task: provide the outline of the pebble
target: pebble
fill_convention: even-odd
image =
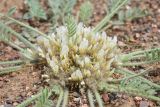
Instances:
[[[80,100],[80,98],[75,98],[73,99],[75,102],[79,102]]]
[[[127,45],[123,42],[119,41],[118,40],[118,45],[122,47]]]
[[[15,102],[14,101],[13,106],[17,106],[18,104],[19,103]]]
[[[4,87],[3,86],[3,83],[1,81],[0,83],[0,88]]]
[[[27,96],[31,96],[32,94],[32,92],[28,92],[27,95]]]
[[[141,101],[139,107],[149,107],[149,103],[146,101]]]
[[[77,92],[73,92],[73,96],[78,98],[80,96]]]
[[[4,80],[2,79],[4,78],[0,77],[0,81]]]
[[[10,104],[6,104],[4,105],[0,105],[0,107],[14,107]]]
[[[84,104],[80,107],[90,107],[86,104]]]
[[[102,94],[102,98],[104,102],[108,102],[109,100],[108,94],[107,93],[103,93],[105,94]]]
[[[134,99],[137,101],[141,101],[143,99],[140,97],[135,97]]]
[[[27,87],[25,88],[27,92],[30,88],[28,87]]]
[[[136,33],[136,38],[139,38],[140,36],[140,34],[138,33]]]

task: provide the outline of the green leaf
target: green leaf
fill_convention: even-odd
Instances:
[[[121,7],[127,3],[128,3],[129,0],[118,0],[115,5],[111,12],[108,13],[110,14],[108,14],[97,24],[93,30],[93,32],[98,32],[102,30],[106,25],[109,21],[110,23],[111,18],[116,14],[117,14],[117,13]]]
[[[129,21],[133,20],[137,18],[143,17],[147,15],[145,11],[140,9],[141,8],[135,7],[133,8],[128,9],[125,13],[125,20],[129,20]]]
[[[7,13],[8,16],[12,16],[13,14],[14,12],[15,14],[16,8],[17,7],[13,7],[9,9]]]
[[[6,29],[4,26],[3,22],[0,22],[0,41],[3,41],[7,43],[11,41],[11,35],[9,33],[9,29]]]
[[[145,56],[148,62],[149,61],[154,61],[155,60],[160,61],[160,49],[158,48],[156,49],[155,49],[149,52],[146,52],[144,51]]]
[[[58,85],[54,85],[52,89],[52,90],[56,95],[60,94],[61,90],[61,87]]]
[[[124,11],[120,11],[119,13],[118,11],[118,20],[120,21],[124,21],[125,19],[125,15]]]
[[[46,14],[44,10],[41,6],[39,0],[27,0],[27,3],[29,7],[29,13],[32,17],[36,17],[41,19],[45,19],[46,21],[47,17]]]
[[[68,35],[69,37],[73,36],[76,32],[77,26],[76,22],[73,17],[74,16],[69,16],[66,18],[66,22],[68,31]]]
[[[61,23],[59,24],[64,24],[64,20],[67,15],[70,14],[71,14],[73,8],[76,3],[77,0],[48,0],[48,4],[51,8],[52,14],[51,18],[52,17],[51,19],[53,24],[55,25]]]
[[[80,19],[83,23],[87,24],[93,13],[93,6],[91,2],[87,1],[85,2],[81,5],[79,15]]]
[[[64,0],[68,3],[64,4],[65,8],[64,8],[66,15],[72,12],[72,10],[75,5],[77,1],[78,0]],[[64,3],[65,3],[65,2],[64,1]]]
[[[59,14],[57,15],[68,14],[69,13],[70,14],[73,8],[76,3],[77,0],[48,0],[49,5],[51,8],[54,15]]]
[[[42,89],[42,94],[38,99],[36,102],[36,105],[33,107],[52,107],[53,103],[50,99],[49,101],[50,93],[49,95],[49,91],[46,87],[43,91]]]

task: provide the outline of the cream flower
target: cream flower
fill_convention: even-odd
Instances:
[[[65,77],[71,80],[76,81],[81,81],[81,82],[86,78],[90,78],[94,79],[96,77],[94,76],[101,78],[101,76],[104,76],[108,74],[113,70],[112,66],[118,63],[118,57],[117,59],[118,53],[116,48],[117,44],[117,38],[115,37],[108,37],[106,33],[105,32],[99,33],[93,33],[91,27],[85,27],[81,22],[77,27],[76,34],[71,37],[68,36],[68,31],[66,26],[62,26],[56,29],[56,32],[52,33],[48,38],[50,39],[47,39],[41,36],[37,38],[38,47],[39,55],[45,59],[46,59],[47,63],[53,71],[53,75],[60,75],[57,77],[60,77],[62,73],[63,75],[64,73]]]

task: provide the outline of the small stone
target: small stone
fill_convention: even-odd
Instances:
[[[80,98],[75,98],[73,99],[75,102],[79,102],[80,100]]]
[[[9,52],[13,51],[11,50],[13,49],[9,46],[5,48],[7,49],[6,50]]]
[[[149,103],[146,101],[142,101],[141,100],[140,105],[139,107],[149,107]]]
[[[140,97],[135,97],[136,102],[137,101],[141,101],[143,99]]]
[[[124,42],[118,41],[118,45],[121,46],[126,46],[126,44]]]
[[[15,107],[10,104],[7,104],[3,106],[6,107]]]
[[[29,89],[29,87],[26,87],[26,91],[30,90]]]
[[[42,78],[46,79],[49,78],[49,75],[44,74],[43,73]]]
[[[36,76],[37,74],[38,73],[34,72],[33,71],[32,76]]]
[[[14,72],[10,74],[10,77],[14,77],[18,74]]]
[[[6,104],[1,107],[14,107],[10,104]]]
[[[138,33],[136,33],[136,38],[139,38],[140,36],[140,34]]]
[[[108,94],[107,93],[103,93],[105,94],[102,94],[102,98],[104,102],[108,102],[109,100]]]
[[[157,28],[157,25],[156,24],[152,24],[153,29],[154,28]]]
[[[24,93],[23,91],[21,94],[22,97],[25,97],[26,95],[25,91]]]
[[[4,79],[4,82],[9,82],[11,80],[7,79]]]
[[[0,77],[0,81],[4,80],[2,79],[4,78]]]
[[[32,92],[28,92],[27,95],[27,96],[31,96],[32,94]]]
[[[73,96],[78,98],[80,96],[77,92],[73,92]]]
[[[90,107],[86,104],[84,104],[80,107]]]
[[[4,87],[3,86],[3,83],[1,81],[0,83],[0,88]]]
[[[17,106],[18,104],[19,103],[15,102],[14,101],[13,106]]]

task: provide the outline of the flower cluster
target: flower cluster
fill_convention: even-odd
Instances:
[[[76,33],[71,37],[69,37],[67,27],[63,26],[60,27],[56,29],[56,32],[49,35],[49,39],[47,39],[41,36],[37,38],[37,40],[39,47],[39,55],[44,58],[45,58],[48,64],[51,68],[53,72],[54,75],[59,75],[63,72],[66,76],[69,79],[75,81],[80,81],[86,78],[92,77],[96,77],[101,78],[101,76],[105,76],[109,74],[110,74],[113,69],[113,65],[114,65],[118,62],[117,59],[117,38],[115,37],[108,37],[105,32],[101,33],[93,33],[91,28],[86,28],[81,22],[77,27]]]

